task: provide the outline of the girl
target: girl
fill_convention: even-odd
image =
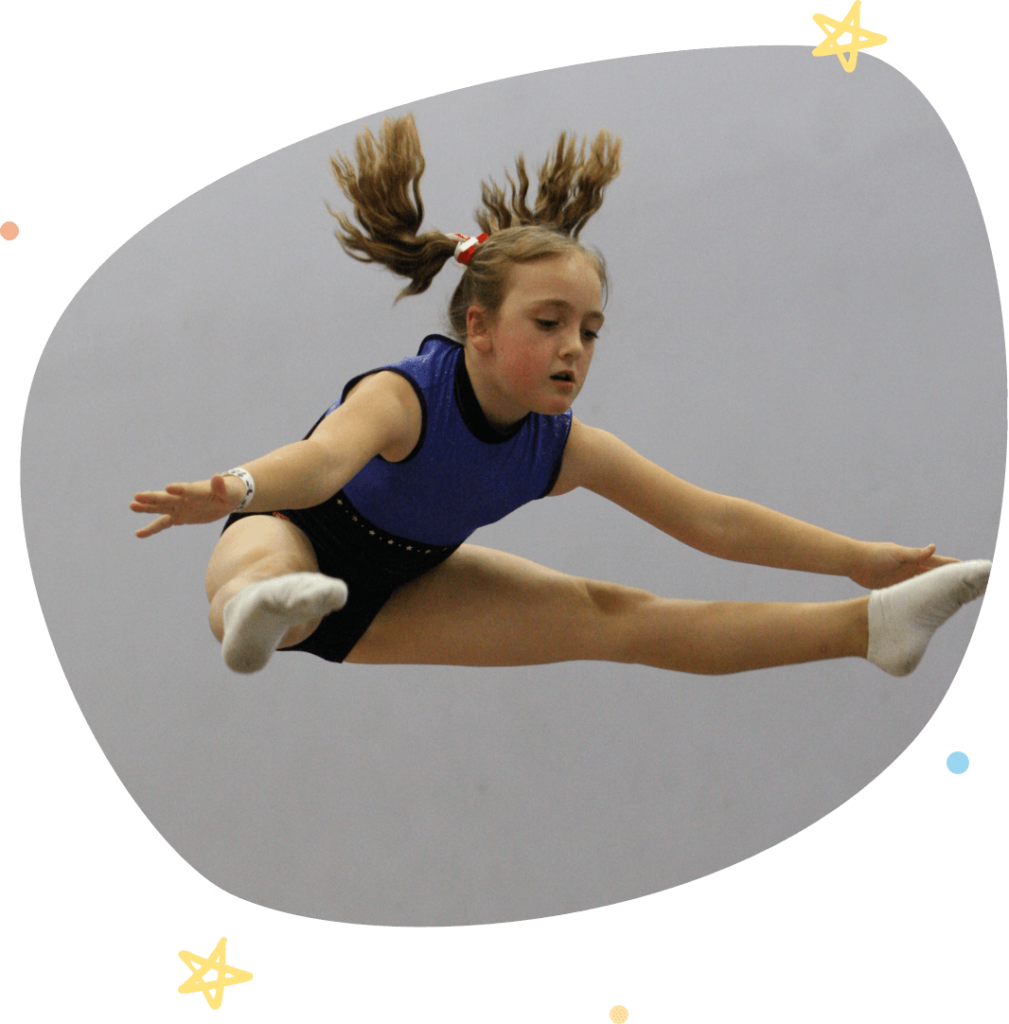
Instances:
[[[448,311],[454,337],[427,336],[418,355],[356,377],[303,440],[205,481],[136,494],[130,508],[159,517],[136,533],[143,539],[174,525],[228,519],[206,571],[211,625],[229,667],[242,673],[260,670],[276,649],[307,651],[332,661],[500,666],[587,659],[633,662],[693,673],[725,673],[827,658],[862,656],[896,676],[913,671],[938,625],[985,590],[991,564],[939,557],[934,549],[855,541],[744,501],[696,488],[643,458],[610,434],[576,421],[569,410],[586,380],[603,315],[606,274],[602,258],[577,240],[619,169],[620,140],[601,130],[587,152],[563,135],[541,170],[535,206],[527,205],[529,181],[521,156],[508,195],[494,183],[483,186],[479,238],[419,231],[424,212],[418,188],[424,165],[414,120],[386,120],[378,140],[367,130],[356,139],[356,164],[342,155],[332,161],[335,177],[352,204],[359,226],[338,211],[338,240],[352,258],[382,264],[410,281],[399,296],[422,293],[450,258],[465,266]],[[677,601],[612,583],[571,577],[507,554],[464,543],[470,533],[535,498],[564,493],[586,486],[686,544],[719,557],[769,566],[848,576],[873,593],[853,600],[814,604]]]

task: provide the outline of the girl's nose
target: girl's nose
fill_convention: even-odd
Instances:
[[[561,355],[570,355],[577,356],[583,348],[583,344],[580,327],[576,326],[574,329],[563,331],[560,348]]]

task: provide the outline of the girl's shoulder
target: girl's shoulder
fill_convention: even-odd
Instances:
[[[433,333],[426,336],[421,343],[416,356],[410,358],[432,357],[441,356],[454,358],[463,352],[463,346],[454,340],[438,333]]]
[[[378,455],[386,461],[395,463],[411,457],[419,447],[423,435],[426,418],[426,405],[423,394],[409,375],[384,368],[379,368],[351,380],[347,385],[339,402],[333,404],[304,438],[313,437],[333,447],[334,451],[341,451],[350,437],[363,437],[367,443],[373,441],[378,445],[370,456]]]

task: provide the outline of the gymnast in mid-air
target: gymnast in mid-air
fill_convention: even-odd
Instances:
[[[829,658],[862,657],[895,676],[914,670],[935,630],[964,604],[984,594],[991,562],[943,558],[934,548],[852,540],[744,500],[695,487],[643,457],[611,434],[574,419],[570,408],[584,385],[603,320],[606,273],[602,258],[578,239],[619,170],[620,140],[601,130],[589,146],[563,135],[540,169],[536,200],[529,206],[529,179],[521,156],[508,189],[484,183],[476,237],[424,230],[419,184],[425,165],[414,119],[409,116],[385,121],[378,137],[366,130],[357,136],[354,161],[338,153],[331,166],[357,220],[335,211],[340,245],[356,260],[379,263],[409,281],[400,296],[423,293],[448,261],[463,268],[448,309],[452,336],[426,336],[418,354],[353,378],[305,438],[209,479],[135,494],[131,510],[158,516],[136,532],[143,539],[173,526],[228,519],[206,570],[210,625],[230,669],[247,674],[264,668],[276,649],[302,651],[335,662],[511,666],[578,660],[607,660],[702,674],[730,673]],[[472,533],[533,499],[562,495],[580,486],[596,492],[685,544],[717,557],[783,569],[847,576],[871,593],[843,601],[800,603],[677,600],[614,583],[566,575],[513,555],[466,543]]]

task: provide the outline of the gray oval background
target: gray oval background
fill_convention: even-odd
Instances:
[[[117,251],[80,290],[51,335],[33,382],[24,427],[21,477],[26,536],[40,603],[65,673],[90,727],[129,792],[162,835],[197,870],[230,893],[279,910],[348,922],[406,925],[489,923],[575,911],[649,894],[717,870],[779,842],[837,807],[882,771],[922,729],[948,688],[969,641],[979,606],[966,608],[940,632],[914,676],[897,681],[854,659],[712,679],[590,662],[514,670],[334,666],[301,654],[280,655],[256,678],[230,675],[207,628],[203,573],[218,527],[177,530],[140,544],[126,501],[135,489],[202,477],[300,437],[353,374],[414,352],[423,334],[439,329],[456,273],[449,266],[428,295],[391,306],[399,281],[341,254],[323,201],[341,199],[328,174],[328,155],[352,147],[357,123],[300,142],[226,176],[164,214]],[[520,150],[537,164],[562,128],[590,134],[603,124],[624,137],[626,168],[583,237],[606,254],[613,279],[605,332],[576,412],[687,479],[862,538],[927,543],[963,558],[993,556],[1006,456],[1006,362],[994,267],[980,211],[964,165],[936,112],[904,76],[865,53],[853,75],[799,47],[694,51],[618,60],[510,79],[410,104],[425,144],[427,225],[470,231],[481,178],[502,173]],[[535,503],[472,538],[569,571],[687,598],[824,600],[860,593],[849,581],[720,562],[683,547],[588,493]]]

